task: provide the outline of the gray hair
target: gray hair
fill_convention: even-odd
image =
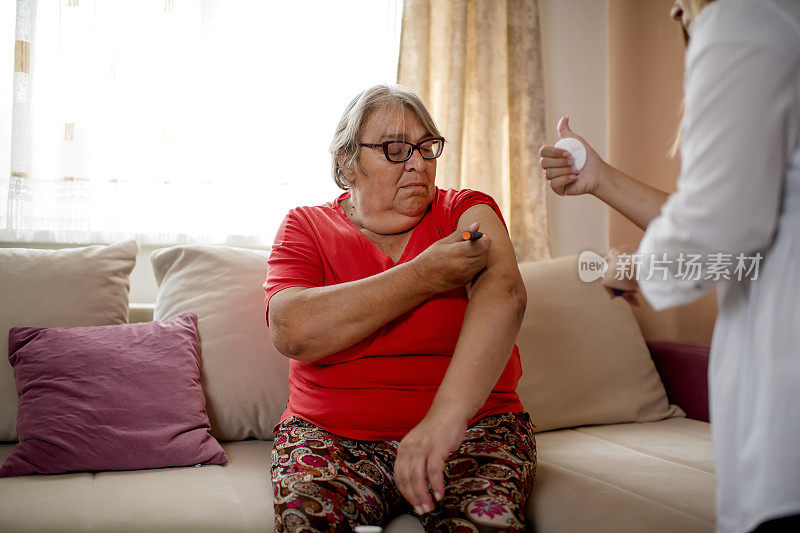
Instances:
[[[356,96],[347,107],[337,126],[330,148],[332,160],[332,174],[337,186],[344,190],[349,190],[351,184],[346,180],[339,163],[339,158],[343,158],[345,168],[351,168],[359,163],[358,159],[360,138],[364,127],[368,119],[374,111],[390,109],[405,109],[414,113],[430,136],[442,137],[440,132],[429,112],[420,98],[412,91],[404,86],[396,85],[377,85],[367,89]]]

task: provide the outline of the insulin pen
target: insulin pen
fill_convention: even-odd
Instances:
[[[479,239],[482,237],[483,233],[476,231],[467,230],[462,233],[462,239],[465,241],[469,240],[470,241],[474,241]]]

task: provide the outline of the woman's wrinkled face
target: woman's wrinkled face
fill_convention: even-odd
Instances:
[[[686,35],[691,35],[691,31],[694,15],[692,6],[690,0],[675,0],[670,11],[671,18],[679,22],[682,26]]]
[[[391,162],[386,159],[382,147],[360,147],[359,165],[344,170],[345,178],[350,182],[354,201],[358,206],[360,212],[368,216],[393,215],[401,226],[405,216],[410,218],[415,223],[422,217],[433,200],[435,192],[436,159],[422,159],[418,150],[414,150],[410,159],[402,163]],[[376,144],[389,140],[402,140],[415,144],[432,136],[422,124],[414,112],[404,108],[398,109],[377,110],[368,117],[359,142]]]

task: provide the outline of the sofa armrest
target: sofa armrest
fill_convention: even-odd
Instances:
[[[132,304],[129,305],[129,323],[136,323],[153,321],[154,316],[154,304]]]
[[[650,339],[646,340],[651,356],[664,384],[669,402],[680,406],[686,413],[688,418],[709,422],[708,383],[707,377],[709,356],[709,347],[702,345]]]

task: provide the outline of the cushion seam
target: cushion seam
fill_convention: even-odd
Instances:
[[[682,436],[704,441],[705,442],[712,442],[711,437],[706,438],[697,436],[665,426],[658,426],[663,431]],[[665,419],[651,422],[636,422],[622,423],[617,425],[628,424],[635,424],[640,425],[651,424],[655,424],[673,419],[675,417],[670,417]],[[585,432],[599,426],[583,426],[581,427],[571,428],[577,431]],[[603,425],[599,427],[608,427],[608,425]],[[703,422],[700,423],[711,425],[710,424]]]
[[[648,457],[671,464],[682,466],[700,472],[716,477],[715,473],[704,470],[695,466],[690,465],[666,459],[653,454],[632,448],[626,445],[615,442],[605,438],[582,431],[580,433],[589,437],[595,438],[616,446],[618,446],[639,454]]]
[[[96,498],[95,497],[95,483],[97,474],[93,472],[91,474],[91,485],[89,493],[90,495],[90,508],[88,528],[89,531],[94,531],[94,519]]]
[[[236,485],[232,480],[231,474],[226,471],[227,470],[226,465],[218,465],[223,471],[236,497],[236,502],[239,509],[242,523],[244,530],[248,531],[251,529],[248,522],[244,512],[242,503],[240,493]],[[226,456],[229,453],[225,450]]]
[[[613,487],[619,490],[653,504],[669,510],[704,522],[709,524],[714,525],[713,521],[710,522],[704,518],[695,515],[685,511],[670,506],[666,504],[652,499],[646,496],[637,493],[611,482],[577,470],[573,470],[569,468],[540,458],[538,463],[546,464],[552,467],[558,468],[602,483]]]

